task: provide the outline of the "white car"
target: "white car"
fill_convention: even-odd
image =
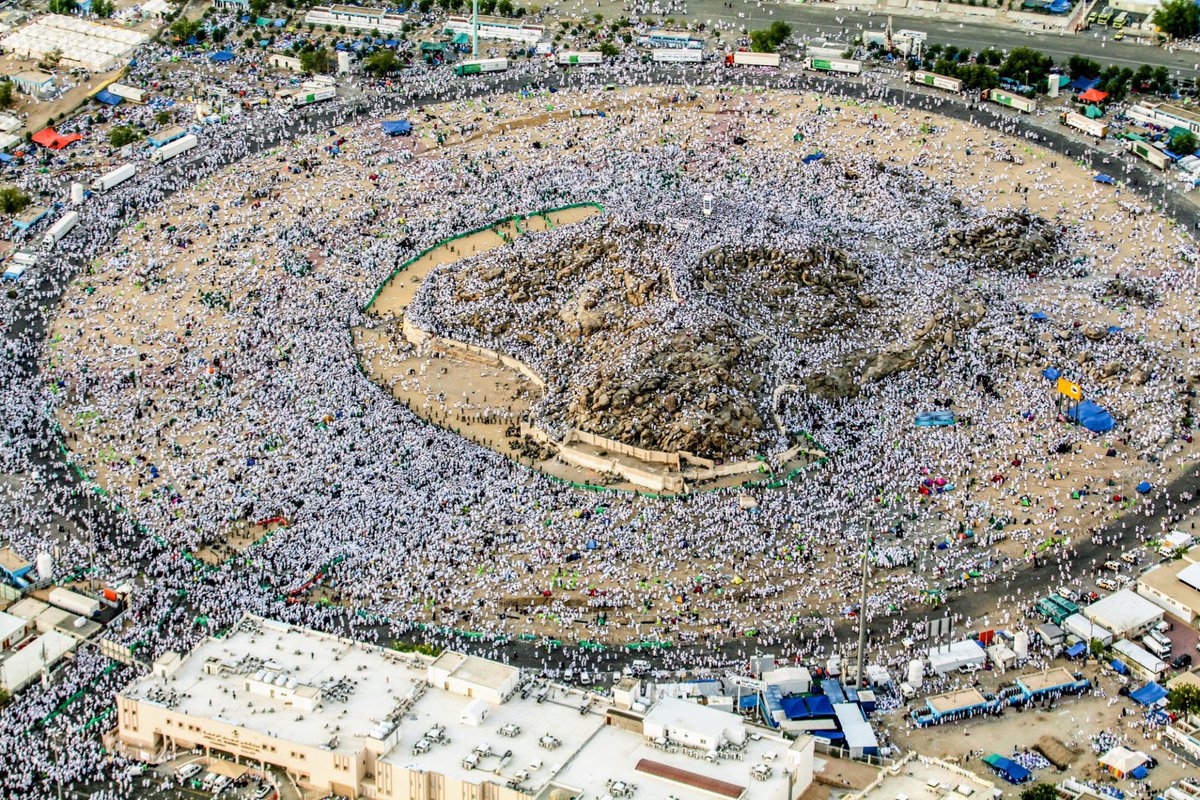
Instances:
[[[274,787],[268,783],[265,783],[253,794],[254,800],[262,800],[270,795],[274,792]]]
[[[180,767],[177,772],[177,777],[181,780],[186,780],[197,774],[202,770],[202,766],[199,763],[193,762]]]

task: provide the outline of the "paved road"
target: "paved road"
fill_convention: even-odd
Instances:
[[[1162,47],[1138,44],[1128,40],[1120,42],[1111,41],[1111,29],[1102,29],[1073,34],[1020,28],[1014,25],[975,20],[963,22],[949,16],[940,17],[893,14],[894,28],[926,31],[929,43],[952,44],[977,51],[991,47],[1005,50],[1020,46],[1029,46],[1051,55],[1057,63],[1065,63],[1071,55],[1082,54],[1101,63],[1137,69],[1142,63],[1167,66],[1177,78],[1199,76],[1200,53],[1178,50],[1173,53]],[[781,19],[792,25],[794,35],[816,37],[847,35],[851,39],[865,29],[884,29],[888,17],[880,12],[850,11],[827,3],[795,4],[733,0],[727,8],[725,0],[688,0],[686,18],[697,21],[714,22],[719,19],[750,30],[766,27],[770,22]],[[589,2],[545,6],[549,9],[562,8],[572,12],[602,13],[609,17],[624,16],[622,0],[603,0],[598,4]]]

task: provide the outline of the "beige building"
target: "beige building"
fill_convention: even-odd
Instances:
[[[895,800],[900,797],[909,800],[966,800],[970,798],[991,798],[996,791],[996,785],[961,767],[940,760],[909,753],[905,758],[881,771],[875,780],[863,790],[847,795],[847,800]]]
[[[1168,562],[1141,575],[1137,585],[1138,593],[1189,624],[1195,624],[1200,617],[1200,554],[1200,545],[1188,551],[1183,558]]]
[[[524,800],[637,795],[638,800],[667,800],[672,797],[793,800],[811,784],[814,742],[809,736],[790,742],[765,729],[752,729],[738,715],[678,699],[659,701],[644,714],[614,706],[589,693],[524,678],[516,667],[448,651],[435,659],[395,651],[248,615],[222,638],[206,638],[189,655],[168,654],[117,696],[119,744],[132,756],[154,762],[175,749],[202,747],[209,756],[258,767],[269,764],[286,769],[298,783],[320,791],[385,800]]]

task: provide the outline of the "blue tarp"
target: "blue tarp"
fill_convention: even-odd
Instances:
[[[920,427],[941,426],[954,425],[956,421],[955,413],[951,411],[939,411],[935,412],[921,412],[914,416],[914,425]]]
[[[1152,487],[1151,483],[1147,481],[1142,481],[1136,486],[1136,490],[1138,493],[1145,494],[1151,491]]]
[[[233,60],[235,57],[234,53],[225,50],[215,52],[210,55],[210,60],[217,62],[227,62]]]
[[[782,698],[782,706],[787,719],[791,720],[804,719],[812,716],[802,696],[791,696]]]
[[[1155,682],[1150,682],[1138,689],[1131,692],[1130,697],[1142,705],[1148,706],[1156,703],[1167,696],[1167,690]]]
[[[1063,374],[1059,370],[1053,367],[1047,367],[1042,372],[1042,376],[1048,380],[1056,380]]]
[[[1128,667],[1119,659],[1114,658],[1111,662],[1111,666],[1119,675],[1127,675],[1129,671]]]
[[[1100,406],[1089,400],[1083,400],[1067,411],[1067,417],[1072,421],[1077,422],[1089,431],[1100,433],[1112,430],[1115,425],[1115,421],[1109,412]]]
[[[1070,658],[1075,658],[1083,654],[1086,650],[1086,645],[1080,641],[1068,647],[1065,654]]]
[[[1070,82],[1069,86],[1072,88],[1082,92],[1095,87],[1101,82],[1101,78],[1093,78],[1077,77]]]
[[[1123,327],[1116,325],[1110,325],[1107,329],[1107,333],[1115,333],[1123,331]]]
[[[825,153],[819,151],[803,157],[801,161],[805,164],[810,164],[825,158]]]
[[[1129,775],[1136,779],[1142,780],[1148,777],[1148,771],[1146,765],[1141,765],[1130,771]]]
[[[1045,320],[1049,319],[1049,315],[1044,312],[1040,311],[1035,312],[1031,313],[1030,318],[1034,320]]]
[[[410,122],[406,120],[392,120],[380,122],[382,131],[389,135],[396,135],[407,134],[411,132],[412,126]]]
[[[1094,181],[1110,185],[1115,183],[1114,179],[1110,176],[1106,174],[1102,173],[1097,173],[1094,177]]]
[[[1052,13],[1059,14],[1067,12],[1072,6],[1071,0],[1055,0],[1048,6],[1048,10]]]
[[[842,686],[838,680],[831,678],[821,680],[821,689],[824,695],[833,703],[843,703],[846,699]]]
[[[124,98],[111,92],[107,89],[103,89],[95,95],[96,99],[101,102],[113,106],[119,105]]]
[[[994,753],[984,757],[984,762],[990,765],[1000,776],[1011,783],[1018,784],[1030,780],[1033,772],[1014,761]]]
[[[833,703],[825,695],[812,695],[805,699],[810,715],[819,717],[830,716],[834,716],[834,712]]]

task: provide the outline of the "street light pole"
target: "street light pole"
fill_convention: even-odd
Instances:
[[[478,57],[478,0],[472,0],[472,53],[473,57]]]
[[[861,689],[863,685],[864,656],[866,632],[866,602],[868,578],[868,571],[871,536],[869,528],[863,546],[860,594],[858,645],[856,675],[856,686]]]

